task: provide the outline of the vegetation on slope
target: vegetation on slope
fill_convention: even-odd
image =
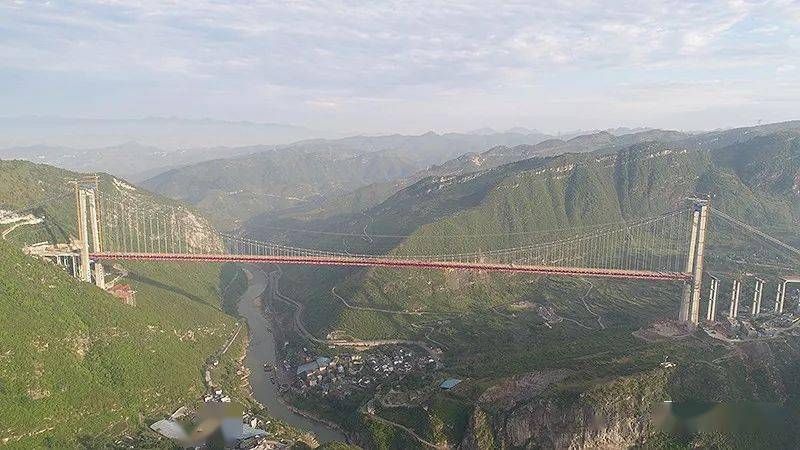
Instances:
[[[135,434],[153,420],[199,398],[205,390],[202,372],[206,359],[221,348],[235,328],[235,320],[222,312],[219,265],[176,263],[123,263],[117,266],[118,282],[131,284],[136,293],[136,306],[130,306],[94,286],[71,278],[57,266],[22,254],[19,246],[42,241],[67,242],[74,233],[74,194],[68,182],[81,175],[40,164],[17,161],[0,161],[0,209],[17,210],[34,204],[30,212],[45,219],[44,223],[20,227],[8,235],[8,240],[0,240],[0,390],[0,442],[22,448],[50,446],[60,448],[76,447],[80,443],[102,444],[124,434]],[[173,201],[161,199],[104,175],[101,179],[101,194],[123,190],[148,204],[178,206]]]
[[[800,171],[800,140],[795,133],[781,132],[710,151],[685,149],[674,144],[642,143],[611,154],[565,155],[552,158],[534,158],[476,174],[425,179],[405,189],[360,217],[327,219],[305,223],[279,222],[276,226],[359,233],[368,226],[370,234],[411,234],[407,239],[350,237],[273,231],[252,225],[264,237],[312,247],[357,252],[391,251],[398,254],[453,253],[519,246],[556,238],[562,234],[547,231],[583,227],[658,214],[673,209],[686,207],[685,197],[694,192],[711,194],[713,207],[749,221],[782,238],[797,242],[797,234],[792,232],[800,215],[800,198],[795,178]],[[316,299],[306,307],[307,322],[321,335],[337,328],[364,338],[393,337],[417,334],[405,324],[406,319],[344,308],[329,291],[333,287],[353,304],[393,309],[462,312],[481,310],[517,299],[543,300],[562,315],[582,320],[584,288],[577,287],[567,294],[548,301],[547,293],[557,282],[541,284],[538,278],[511,276],[491,276],[391,269],[353,270],[313,268],[295,270],[291,278],[299,279],[298,298]],[[768,248],[737,238],[741,233],[712,218],[709,256],[712,269],[727,269],[733,255],[764,254],[771,258]],[[622,322],[633,316],[654,312],[646,307],[632,310],[618,303],[648,304],[635,292],[618,296],[615,283],[601,282],[584,299],[591,305],[602,304],[601,313]],[[674,309],[670,303],[661,307],[668,318]],[[677,302],[677,294],[672,293],[670,302]],[[451,235],[475,237],[452,239]]]
[[[236,227],[241,221],[262,213],[293,207],[316,201],[331,195],[340,194],[371,183],[388,181],[405,176],[418,169],[415,163],[390,152],[381,152],[364,154],[300,153],[285,151],[265,152],[238,158],[211,161],[169,171],[144,182],[144,186],[163,195],[193,203],[205,211],[220,224],[226,227]]]
[[[216,284],[219,268],[207,265],[185,265],[179,268],[163,265],[131,265],[129,278],[137,292],[136,307],[127,306],[94,286],[76,281],[52,264],[28,257],[6,242],[0,242],[0,295],[0,346],[3,350],[0,368],[0,422],[4,423],[0,441],[20,447],[72,447],[80,436],[112,437],[138,430],[147,420],[167,413],[203,394],[201,368],[205,359],[223,345],[233,328],[234,321],[220,313]]]
[[[20,245],[30,245],[42,242],[57,243],[69,243],[71,238],[77,236],[76,208],[73,181],[87,175],[42,164],[36,164],[23,161],[0,161],[0,209],[30,214],[42,220],[40,224],[22,226],[9,235],[7,239]],[[159,211],[172,211],[179,219],[196,226],[196,232],[191,239],[194,245],[219,246],[218,240],[212,231],[209,221],[197,213],[194,207],[137,188],[118,178],[105,174],[98,174],[101,213],[111,213],[114,205],[119,205],[119,211],[134,211],[132,205],[136,205],[140,210],[155,214]],[[110,214],[105,222],[114,221]],[[120,217],[116,221],[121,224],[125,218]]]
[[[519,246],[563,235],[549,231],[645,217],[688,206],[684,198],[694,193],[711,195],[712,206],[795,243],[800,215],[800,136],[792,131],[738,139],[719,138],[733,144],[708,148],[705,141],[670,143],[642,143],[611,153],[535,158],[473,174],[427,178],[404,189],[364,214],[372,218],[342,217],[297,224],[286,221],[282,226],[358,234],[367,224],[371,237],[306,234],[289,231],[271,233],[270,238],[353,252],[447,253]],[[679,285],[627,283],[608,281],[403,270],[295,269],[286,272],[287,289],[295,298],[307,300],[304,318],[320,337],[335,329],[359,338],[406,337],[445,345],[445,367],[461,376],[473,378],[476,388],[492,384],[498,377],[554,367],[574,369],[582,383],[639,373],[656,367],[667,357],[681,365],[704,368],[725,355],[725,346],[705,340],[647,342],[631,335],[640,327],[659,319],[674,319],[681,290]],[[718,219],[711,219],[709,269],[736,275],[754,255],[775,265],[775,250],[753,240]],[[751,392],[736,393],[735,398],[751,398],[771,389],[763,380],[774,380],[774,375],[746,374],[742,384],[760,387]],[[436,312],[433,316],[412,316],[349,308],[330,292],[332,287],[352,305],[393,310]],[[373,437],[397,443],[400,436],[376,428]],[[551,308],[560,321],[549,322],[538,311],[539,306]],[[703,386],[689,373],[680,373],[685,383],[699,389]],[[726,376],[742,372],[743,362],[732,360]],[[433,440],[434,434],[413,420],[407,423]],[[779,272],[765,268],[758,273],[771,279]],[[522,301],[533,306],[515,310],[510,303]],[[406,238],[379,238],[381,234],[410,236]],[[473,237],[455,240],[454,235]]]
[[[220,277],[220,289],[222,293],[222,308],[225,313],[233,317],[238,316],[238,301],[240,297],[247,289],[247,279],[245,273],[238,264],[227,263],[222,265]]]
[[[375,215],[374,233],[401,228],[417,230],[392,251],[397,254],[452,253],[514,247],[533,243],[555,236],[544,233],[519,233],[534,230],[561,230],[655,215],[685,205],[686,194],[704,191],[712,195],[713,206],[756,224],[770,223],[772,228],[792,226],[800,215],[800,196],[797,191],[796,177],[800,170],[800,136],[787,134],[762,138],[713,153],[676,151],[663,144],[641,144],[608,156],[581,158],[568,155],[538,162],[529,161],[499,168],[476,178],[465,177],[413,186],[370,212]],[[347,293],[360,303],[404,305],[426,309],[461,309],[478,299],[488,299],[489,304],[497,304],[509,296],[496,295],[507,289],[476,282],[448,283],[444,273],[377,269],[341,288],[341,294]],[[725,154],[736,154],[739,166],[720,164]],[[502,285],[508,277],[496,276],[489,279]],[[450,238],[454,236],[476,236],[470,239]],[[752,152],[752,146],[770,150]]]

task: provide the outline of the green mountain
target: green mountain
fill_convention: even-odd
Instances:
[[[235,320],[220,312],[219,267],[189,264],[179,266],[126,264],[129,275],[124,281],[132,284],[136,292],[136,306],[129,306],[94,286],[77,281],[52,264],[23,255],[20,250],[3,241],[0,246],[3,257],[0,263],[0,340],[3,351],[0,367],[0,420],[3,424],[0,441],[14,448],[73,447],[82,439],[110,441],[123,435],[132,435],[149,423],[200,397],[205,391],[201,374],[204,361],[221,347],[235,328]]]
[[[0,208],[14,211],[23,210],[27,214],[32,214],[43,221],[35,226],[23,226],[9,235],[8,239],[21,245],[31,245],[39,242],[68,243],[77,233],[76,228],[74,187],[70,182],[84,175],[43,164],[36,164],[23,161],[0,161],[0,180],[3,184],[3,188],[0,192]],[[143,209],[152,211],[169,208],[178,216],[189,221],[198,229],[197,244],[215,245],[217,239],[213,228],[209,221],[199,213],[195,207],[139,189],[119,178],[106,174],[99,174],[99,185],[101,200],[101,209],[116,203],[122,205],[137,205]]]
[[[771,358],[758,367],[758,358],[704,335],[686,340],[642,340],[634,334],[655,321],[675,319],[681,292],[680,284],[632,282],[395,269],[285,268],[281,290],[305,304],[303,321],[319,337],[332,332],[364,339],[398,338],[424,340],[443,348],[447,374],[470,381],[459,393],[440,396],[406,410],[386,409],[378,412],[434,441],[442,437],[436,425],[445,415],[433,408],[437,398],[458,402],[460,414],[470,415],[464,448],[485,448],[489,438],[505,442],[504,447],[535,447],[553,435],[531,429],[535,423],[550,423],[560,431],[565,425],[557,420],[599,405],[623,423],[640,420],[629,413],[675,395],[678,385],[697,400],[755,400],[796,402],[800,395],[796,382],[797,364],[778,356],[785,350],[781,342],[771,349],[755,344],[745,352],[762,351]],[[310,247],[370,253],[423,254],[477,251],[530,244],[559,236],[559,230],[647,217],[687,206],[686,195],[709,194],[714,207],[796,245],[800,245],[800,122],[685,137],[665,142],[648,141],[618,148],[604,147],[594,152],[530,158],[478,172],[426,177],[361,213],[293,218],[257,218],[246,225],[249,233],[259,238]],[[773,281],[799,262],[711,216],[706,269],[727,281],[741,275],[760,276]],[[510,408],[487,411],[479,398],[486,388],[524,374],[557,369],[569,370],[569,377],[553,385],[536,398],[525,397],[525,383]],[[402,431],[375,425],[365,438],[377,446],[406,441]],[[612,398],[640,398],[649,391],[650,401],[613,409]],[[680,367],[675,373],[652,375],[666,355]],[[717,390],[703,390],[708,380],[734,380]],[[741,298],[752,298],[751,286],[746,286]],[[461,437],[451,438],[450,445],[461,443]],[[644,386],[641,379],[662,384]],[[514,422],[515,411],[523,416]]]
[[[0,209],[8,211],[34,206],[26,212],[45,220],[41,223],[19,226],[0,240],[0,422],[0,444],[13,448],[72,448],[113,442],[123,436],[137,436],[141,429],[186,404],[196,402],[205,391],[202,369],[207,358],[219,350],[236,329],[236,320],[221,310],[220,266],[207,264],[121,263],[111,272],[120,276],[119,283],[130,283],[135,291],[135,306],[129,306],[93,285],[77,281],[55,265],[23,254],[19,247],[40,241],[63,242],[74,234],[74,195],[68,182],[80,175],[49,166],[18,161],[0,161]],[[103,175],[101,190],[111,196],[117,188],[154,205],[184,206],[137,189],[118,179]],[[2,225],[3,232],[13,225]]]
[[[577,153],[590,152],[602,149],[609,151],[648,141],[668,142],[688,138],[688,134],[666,130],[648,130],[629,134],[615,135],[608,132],[600,132],[577,136],[567,140],[555,139],[550,139],[533,145],[503,146],[494,147],[481,153],[468,153],[446,162],[438,166],[434,166],[422,173],[426,175],[454,175],[486,170],[506,164],[539,156],[550,156],[566,153]]]
[[[347,192],[369,183],[382,182],[404,177],[419,168],[414,162],[390,152],[359,154],[303,153],[280,150],[231,159],[216,160],[169,171],[143,182],[143,186],[166,196],[190,202],[207,212],[219,223],[227,227],[235,227],[241,220],[266,212],[289,208],[314,202],[330,195]]]
[[[660,138],[666,140],[675,140],[689,136],[678,132],[656,130],[650,130],[642,132],[616,136],[604,131],[587,135],[580,135],[566,141],[550,139],[534,144],[523,144],[510,147],[506,145],[496,146],[480,153],[469,152],[440,164],[426,167],[404,177],[368,184],[351,191],[331,194],[322,198],[316,202],[301,202],[290,208],[267,211],[252,218],[251,223],[262,223],[285,219],[310,220],[352,214],[358,214],[381,203],[402,189],[428,177],[452,176],[488,170],[501,165],[538,156],[542,157],[566,153],[582,153],[603,149],[607,150],[624,147],[633,143]],[[496,139],[504,134],[478,135]],[[459,148],[472,148],[476,144],[467,142]]]
[[[694,135],[674,131],[653,129],[641,131],[624,130],[625,134],[613,134],[605,131],[578,135],[567,140],[550,139],[534,144],[525,144],[513,146],[501,145],[482,152],[469,152],[438,165],[433,165],[402,179],[366,185],[353,191],[331,196],[318,203],[302,204],[283,210],[266,212],[255,217],[250,223],[264,223],[284,219],[298,219],[303,220],[318,219],[339,215],[358,214],[381,203],[402,189],[428,177],[449,177],[490,170],[497,167],[528,159],[572,153],[612,153],[636,144],[649,142],[672,143],[674,148],[718,148],[737,142],[770,133],[797,128],[797,121]]]
[[[504,133],[443,134],[429,133],[417,136],[396,135],[369,137],[359,136],[335,140],[310,140],[271,149],[253,147],[237,150],[250,155],[214,160],[174,169],[144,181],[141,185],[167,196],[195,204],[225,227],[236,227],[254,216],[318,217],[349,212],[355,213],[376,205],[403,187],[428,176],[454,175],[489,169],[500,165],[533,157],[575,152],[588,152],[603,148],[617,148],[651,139],[674,140],[688,136],[674,131],[649,130],[620,136],[605,132],[577,136],[565,141],[549,138],[539,133],[508,132]]]
[[[367,212],[373,219],[370,228],[373,234],[410,235],[394,245],[393,252],[410,254],[471,252],[531,244],[531,236],[519,232],[580,227],[650,216],[680,207],[689,193],[711,194],[713,207],[757,225],[791,242],[799,241],[789,226],[796,226],[800,217],[800,194],[797,189],[800,172],[800,133],[780,132],[713,150],[688,150],[665,143],[637,144],[611,154],[567,155],[526,160],[479,174],[429,178],[409,187]],[[447,289],[445,277],[439,273],[397,271],[393,269],[378,269],[359,279],[352,297],[362,302],[437,308],[449,303],[486,304],[485,296],[465,290]],[[468,239],[450,239],[454,236],[476,235],[484,237]],[[419,292],[437,292],[427,296]],[[400,290],[387,289],[396,285]]]
[[[439,164],[466,152],[473,152],[500,145],[536,144],[548,136],[537,133],[522,133],[512,132],[483,135],[451,133],[441,134],[431,132],[416,136],[395,135],[379,136],[357,136],[332,140],[326,139],[306,140],[283,146],[237,149],[250,155],[204,162],[168,171],[143,182],[143,186],[167,196],[196,204],[219,223],[226,227],[238,227],[243,221],[261,214],[308,212],[317,208],[326,208],[341,201],[339,197],[359,188],[374,184],[385,188],[434,164]],[[323,205],[328,200],[333,201],[331,205]]]

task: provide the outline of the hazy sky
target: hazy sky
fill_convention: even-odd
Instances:
[[[326,130],[352,132],[417,132],[524,126],[548,131],[619,126],[649,126],[702,129],[800,118],[800,1],[785,0],[761,2],[721,1],[623,1],[330,2],[285,2],[181,0],[94,1],[0,1],[0,116],[49,115],[70,117],[119,118],[166,116],[286,123]]]

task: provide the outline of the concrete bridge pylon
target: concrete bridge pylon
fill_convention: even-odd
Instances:
[[[102,265],[99,261],[92,265],[90,259],[90,253],[99,253],[103,252],[100,221],[99,192],[98,188],[99,180],[97,176],[79,179],[74,182],[75,190],[80,248],[80,277],[83,281],[90,282],[94,281],[97,286],[104,289],[105,285],[104,272]],[[94,268],[94,274],[91,273]]]
[[[689,250],[685,271],[692,274],[691,281],[685,285],[679,313],[679,320],[695,326],[699,323],[702,280],[709,206],[709,200],[705,198],[690,198],[693,202],[692,211],[692,227],[690,235]]]

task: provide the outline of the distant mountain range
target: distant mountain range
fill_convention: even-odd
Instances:
[[[111,173],[135,182],[152,177],[169,169],[225,156],[230,157],[244,154],[252,150],[246,147],[229,148],[225,147],[183,149],[170,151],[134,142],[131,142],[113,146],[85,149],[60,146],[38,145],[0,149],[0,159],[19,159],[52,165],[62,168],[82,172],[102,172]]]
[[[381,151],[391,151],[410,159],[423,167],[440,163],[466,153],[480,151],[500,145],[511,146],[525,144],[534,144],[552,137],[541,133],[494,132],[490,130],[486,133],[448,133],[440,134],[430,131],[420,135],[402,135],[398,134],[378,136],[355,136],[338,139],[319,139],[302,141],[279,147],[284,149],[305,152],[340,152],[369,153]]]
[[[591,223],[601,219],[614,220],[657,212],[658,205],[669,207],[693,192],[713,193],[717,204],[746,217],[752,223],[768,223],[768,218],[791,223],[800,219],[800,121],[693,135],[655,130],[618,137],[605,133],[562,141],[549,140],[532,146],[498,147],[477,155],[466,155],[414,174],[401,182],[374,184],[330,199],[320,205],[335,210],[322,214],[291,214],[275,217],[268,214],[252,219],[248,226],[254,228],[279,221],[285,227],[297,220],[291,227],[321,229],[336,228],[364,211],[372,217],[370,228],[373,232],[406,235],[424,227],[429,232],[432,223],[458,214],[458,221],[447,225],[458,228],[468,226],[466,210],[490,201],[496,203],[510,194],[523,205],[510,206],[508,198],[504,211],[492,211],[497,222],[490,231],[502,235],[512,220],[537,221],[533,224],[512,226],[516,228],[554,228]],[[571,167],[570,174],[545,177],[551,186],[541,186],[527,191],[521,180],[542,178],[539,172],[548,167]],[[553,194],[589,203],[569,206],[566,198],[552,198]],[[475,211],[474,220],[486,221],[488,215]],[[528,218],[515,218],[513,211],[527,211]],[[605,193],[601,201],[587,201],[601,193]],[[475,165],[475,158],[484,158],[485,165]],[[347,210],[350,203],[360,206],[360,210]],[[545,218],[556,220],[551,223],[538,223]],[[377,201],[372,206],[366,199]]]
[[[325,216],[374,206],[404,187],[430,176],[451,176],[487,170],[527,159],[561,154],[594,152],[611,153],[635,144],[650,142],[671,143],[675,146],[697,148],[717,148],[757,136],[797,128],[797,121],[731,130],[692,134],[669,130],[650,129],[624,134],[632,129],[617,129],[561,139],[541,134],[526,134],[514,132],[494,133],[489,129],[463,134],[456,133],[438,134],[431,132],[420,135],[357,136],[338,139],[314,139],[276,147],[253,147],[237,150],[248,155],[204,162],[174,169],[142,182],[143,186],[168,196],[195,203],[226,226],[233,226],[259,214],[282,212],[297,215]]]
[[[330,214],[341,208],[367,208],[381,202],[400,189],[428,176],[449,176],[483,171],[518,161],[567,153],[610,152],[638,143],[653,141],[693,147],[723,146],[756,136],[795,127],[795,122],[694,134],[669,130],[618,128],[574,136],[570,133],[556,137],[518,126],[501,133],[488,128],[462,133],[426,133],[419,135],[354,136],[334,139],[307,139],[281,145],[207,146],[171,150],[135,142],[88,149],[46,145],[18,146],[0,150],[0,158],[31,160],[83,172],[102,171],[121,176],[168,196],[197,204],[224,227],[237,226],[247,219],[266,213],[286,211],[292,214]],[[85,125],[89,131],[95,127],[114,127],[143,130],[149,127],[165,135],[172,126],[178,135],[199,126],[207,128],[199,135],[217,130],[266,130],[284,126],[171,119],[145,119],[138,121],[76,121],[69,119],[39,119],[32,124],[55,132]],[[0,130],[3,125],[20,119],[0,119]]]
[[[630,134],[616,135],[603,131],[585,135],[580,135],[567,140],[559,139],[548,139],[533,145],[527,144],[512,146],[505,145],[494,147],[480,153],[467,153],[438,166],[428,168],[427,175],[452,175],[488,169],[509,163],[538,156],[550,156],[562,153],[576,153],[589,152],[601,149],[611,150],[646,141],[658,141],[667,142],[689,137],[689,135],[677,131],[661,130],[649,130]]]
[[[196,147],[239,146],[262,144],[282,144],[315,137],[335,137],[339,134],[282,124],[247,122],[233,122],[208,119],[153,118],[133,119],[96,119],[41,117],[0,118],[0,148],[41,145],[89,148],[115,146],[128,142],[138,142],[144,145],[172,150]]]
[[[168,171],[143,182],[143,186],[167,196],[192,202],[212,216],[223,227],[237,226],[240,221],[259,214],[292,207],[320,200],[333,193],[350,191],[366,184],[404,178],[419,168],[414,161],[393,152],[385,151],[370,153],[307,153],[288,151],[269,151],[241,157],[215,160]]]
[[[473,152],[499,145],[532,144],[549,137],[533,130],[518,128],[504,133],[468,134],[449,133],[441,135],[431,132],[417,136],[398,135],[376,136],[359,136],[337,139],[323,139],[326,133],[288,125],[161,118],[130,120],[102,120],[34,117],[30,118],[0,118],[0,159],[20,159],[53,165],[71,170],[90,172],[100,171],[114,174],[136,182],[144,180],[171,169],[210,160],[274,150],[280,148],[305,153],[321,152],[353,154],[392,150],[412,159],[421,168],[447,160],[466,152]]]
[[[226,225],[230,226],[262,213],[316,203],[332,196],[343,194],[373,183],[385,183],[406,178],[433,165],[440,164],[465,153],[474,152],[501,145],[535,144],[549,138],[540,134],[501,133],[485,135],[451,133],[443,134],[430,132],[420,135],[357,136],[338,139],[321,139],[307,140],[281,146],[258,146],[233,149],[248,155],[207,161],[167,171],[142,182],[143,186],[165,195],[195,203]]]

